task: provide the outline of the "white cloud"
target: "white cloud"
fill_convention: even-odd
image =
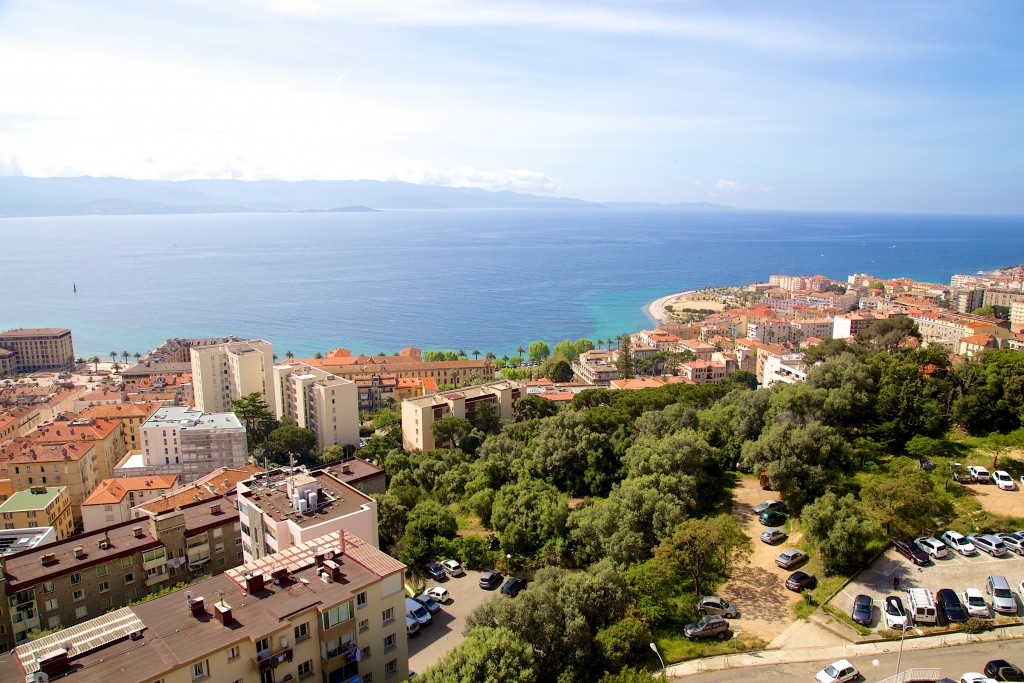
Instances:
[[[743,186],[738,182],[721,178],[715,184],[715,189],[720,192],[735,191],[743,190]]]
[[[505,190],[517,192],[538,193],[556,193],[562,189],[562,183],[549,177],[542,172],[525,169],[510,169],[495,171],[489,171],[464,166],[446,169],[434,167],[419,166],[406,168],[394,174],[390,179],[418,184],[464,188],[472,188],[496,191]]]

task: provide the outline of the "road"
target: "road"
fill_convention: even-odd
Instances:
[[[943,675],[958,681],[962,673],[970,671],[980,672],[985,663],[993,659],[1005,659],[1024,667],[1024,641],[1010,641],[992,642],[904,652],[900,666],[901,670],[917,667],[939,667]],[[748,683],[752,680],[767,680],[814,681],[815,674],[831,661],[818,661],[756,667],[746,667],[705,673],[674,679],[697,683]],[[850,658],[869,682],[880,680],[894,675],[896,671],[897,655],[893,653]],[[880,661],[877,670],[872,664],[873,659]]]

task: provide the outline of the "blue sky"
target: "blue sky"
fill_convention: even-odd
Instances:
[[[108,0],[88,3],[59,0],[0,0],[0,173],[39,176],[87,174],[166,179],[196,178],[375,179],[532,192],[601,201],[716,202],[747,208],[1024,214],[1024,89],[1024,3],[975,1],[719,2],[696,0],[636,0],[624,2],[409,0]]]

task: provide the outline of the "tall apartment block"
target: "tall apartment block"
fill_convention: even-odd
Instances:
[[[54,328],[26,328],[0,332],[0,348],[14,353],[13,366],[15,372],[54,371],[69,369],[74,365],[74,353],[71,330]],[[10,367],[5,362],[4,367]]]
[[[308,428],[314,432],[318,450],[333,445],[347,445],[356,446],[359,442],[359,394],[357,386],[353,381],[305,363],[293,361],[273,367],[273,385],[278,418],[290,417],[298,426]]]
[[[228,412],[232,410],[231,401],[257,391],[265,401],[272,412],[277,413],[276,401],[272,387],[273,350],[271,343],[261,340],[242,340],[213,345],[191,347],[191,362],[195,407],[203,412]]]

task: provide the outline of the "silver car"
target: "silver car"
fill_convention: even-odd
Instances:
[[[936,559],[946,557],[948,552],[944,543],[933,537],[920,537],[915,539],[916,544],[930,556]]]
[[[1007,548],[1000,538],[991,534],[971,534],[966,537],[976,548],[994,557],[1000,557],[1007,554]]]
[[[1013,552],[1020,555],[1024,555],[1024,536],[1018,533],[1008,533],[1007,532],[995,534],[1002,541],[1009,551]]]

